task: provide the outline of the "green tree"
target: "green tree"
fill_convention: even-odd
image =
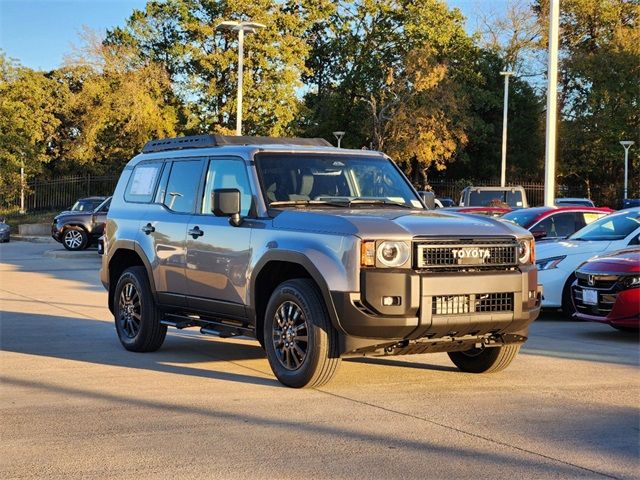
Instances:
[[[562,116],[559,128],[558,168],[563,182],[574,183],[597,201],[615,206],[621,197],[623,170],[623,150],[618,141],[625,139],[640,143],[640,5],[636,1],[614,0],[564,0],[561,5],[560,32],[560,104]],[[630,181],[631,195],[640,196],[640,156],[636,148],[631,150]],[[540,21],[546,24],[547,0],[539,2]]]
[[[66,66],[52,73],[51,77],[61,86],[70,92],[67,103],[61,113],[63,120],[58,129],[56,138],[57,154],[54,164],[57,172],[71,172],[81,166],[85,172],[103,173],[112,170],[117,170],[151,138],[175,135],[178,122],[178,111],[176,107],[168,74],[162,65],[149,61],[141,61],[129,47],[104,44],[94,36],[87,34],[82,50],[74,57],[69,59]]]
[[[15,196],[20,187],[19,172],[23,164],[28,175],[40,173],[43,165],[50,161],[52,140],[60,123],[58,115],[64,101],[64,95],[57,90],[55,83],[49,76],[42,72],[37,72],[19,65],[9,59],[0,50],[0,197],[6,200]]]
[[[192,114],[181,125],[185,132],[205,132],[231,128],[235,123],[237,72],[237,32],[216,32],[216,26],[225,20],[251,20],[263,24],[267,27],[245,38],[245,62],[243,120],[245,132],[249,134],[284,135],[299,112],[300,104],[295,92],[302,87],[301,75],[306,72],[305,61],[309,50],[304,38],[305,30],[329,10],[332,4],[327,0],[280,1],[260,0],[249,2],[241,0],[170,0],[165,2],[149,1],[143,11],[136,10],[129,18],[124,28],[115,28],[108,33],[107,44],[132,46],[141,58],[166,64],[175,89]]]

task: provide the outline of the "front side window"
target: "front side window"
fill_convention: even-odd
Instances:
[[[218,159],[214,158],[210,160],[207,172],[204,194],[201,213],[206,214],[211,214],[211,196],[215,189],[221,189],[234,188],[240,190],[241,206],[240,214],[247,217],[252,205],[252,195],[247,173],[246,168],[243,161],[239,159]]]
[[[201,176],[202,163],[201,160],[190,160],[188,161],[177,161],[172,163],[167,184],[163,202],[166,207],[171,210],[178,213],[191,213],[194,207]]]
[[[256,162],[267,204],[294,204],[299,203],[355,205],[376,204],[390,204],[422,209],[424,208],[406,180],[391,161],[383,157],[329,155],[313,154],[260,154],[256,155]]]

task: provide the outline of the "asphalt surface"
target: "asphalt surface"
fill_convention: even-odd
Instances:
[[[268,478],[361,479],[462,478],[640,478],[640,361],[637,335],[621,333],[602,325],[567,321],[547,313],[532,326],[529,342],[514,363],[504,372],[484,376],[458,373],[445,354],[345,360],[333,382],[319,389],[294,390],[277,383],[257,342],[246,340],[225,340],[172,330],[160,352],[135,355],[121,348],[106,303],[106,294],[98,280],[99,257],[55,258],[44,252],[61,248],[57,245],[14,242],[0,245],[0,478],[45,478]]]

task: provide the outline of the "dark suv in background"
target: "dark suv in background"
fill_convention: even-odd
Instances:
[[[206,334],[255,337],[264,347],[273,372],[283,384],[294,387],[323,385],[333,376],[343,355],[399,355],[445,351],[462,371],[479,373],[502,370],[514,359],[539,311],[541,293],[537,283],[533,236],[516,225],[490,219],[429,210],[396,164],[380,152],[333,148],[326,140],[255,137],[196,136],[152,141],[125,168],[115,190],[105,230],[101,275],[120,341],[126,349],[138,352],[154,351],[163,344],[168,326],[177,328],[196,327]]]
[[[103,233],[106,222],[107,215],[111,201],[111,197],[105,197],[97,207],[90,209],[90,204],[87,203],[83,204],[83,209],[65,211],[60,213],[53,219],[52,228],[52,237],[63,245],[68,250],[75,251],[84,249],[96,242]]]

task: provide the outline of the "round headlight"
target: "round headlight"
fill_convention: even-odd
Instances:
[[[397,267],[406,263],[410,255],[410,250],[408,245],[405,242],[389,241],[381,242],[377,249],[377,259],[386,266],[391,267]]]
[[[531,248],[529,240],[520,240],[518,243],[518,261],[523,264],[529,262],[531,253]]]

